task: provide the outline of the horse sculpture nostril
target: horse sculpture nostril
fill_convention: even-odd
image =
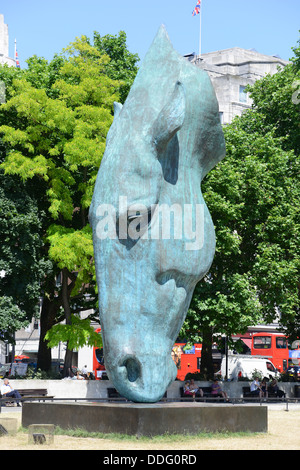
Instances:
[[[141,373],[141,369],[140,364],[135,358],[131,357],[127,359],[126,359],[123,364],[127,371],[128,380],[131,382],[136,382],[139,377],[140,377]]]

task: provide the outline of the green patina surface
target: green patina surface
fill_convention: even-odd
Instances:
[[[177,371],[171,356],[171,350],[185,318],[195,286],[210,268],[215,250],[215,236],[213,224],[201,192],[201,180],[225,156],[225,142],[219,118],[218,104],[213,87],[207,73],[186,61],[173,48],[163,25],[152,43],[124,105],[116,104],[114,121],[108,134],[106,148],[97,179],[90,211],[90,221],[93,228],[94,249],[99,297],[100,318],[104,347],[105,365],[110,377],[120,394],[135,402],[156,402],[162,397],[169,384],[175,379]]]

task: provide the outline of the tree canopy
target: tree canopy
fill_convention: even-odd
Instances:
[[[104,151],[106,136],[113,119],[113,102],[119,100],[121,87],[125,97],[125,81],[109,77],[117,67],[121,70],[121,57],[115,66],[116,57],[110,58],[105,51],[105,44],[109,39],[109,51],[114,52],[114,43],[128,61],[133,56],[130,67],[134,67],[137,56],[126,53],[126,34],[121,32],[118,37],[100,38],[99,34],[95,33],[99,47],[90,44],[90,40],[84,36],[75,40],[49,63],[45,59],[34,56],[27,61],[29,67],[25,70],[12,72],[7,66],[0,69],[0,78],[6,83],[7,101],[0,108],[0,131],[6,154],[0,167],[3,174],[21,183],[18,194],[21,199],[24,194],[23,185],[29,186],[38,201],[37,216],[42,213],[47,214],[39,228],[31,231],[43,241],[46,259],[52,263],[52,268],[40,285],[43,301],[41,315],[42,329],[40,349],[44,349],[46,332],[55,324],[65,318],[67,325],[72,323],[73,314],[93,307],[93,312],[97,309],[95,273],[93,255],[92,232],[87,218],[95,181]],[[42,365],[42,368],[49,368],[49,355]],[[71,356],[71,350],[65,365],[66,369],[70,366]],[[126,77],[125,70],[122,78]]]
[[[249,326],[259,323],[270,323],[276,319],[290,337],[297,337],[300,333],[299,299],[300,287],[300,228],[299,205],[300,196],[299,161],[300,143],[299,139],[300,107],[292,98],[299,75],[299,49],[295,49],[297,59],[273,76],[268,75],[254,84],[249,90],[254,101],[253,107],[224,128],[227,155],[223,161],[207,175],[202,185],[203,194],[213,219],[216,231],[216,251],[212,267],[205,277],[196,287],[186,321],[180,336],[196,340],[204,340],[201,364],[201,371],[213,375],[211,348],[212,334],[222,334],[229,337],[233,334],[244,333]]]

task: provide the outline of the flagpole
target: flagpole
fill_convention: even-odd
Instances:
[[[200,9],[200,24],[199,41],[199,57],[201,60],[201,55],[202,51],[201,50],[202,46],[202,42],[201,38],[202,34],[202,10],[203,0],[202,1],[202,3]]]
[[[201,59],[202,51],[202,4],[203,0],[197,0],[197,3],[192,13],[193,16],[197,16],[199,13],[199,59]]]

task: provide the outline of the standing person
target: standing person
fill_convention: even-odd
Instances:
[[[1,388],[1,393],[2,397],[9,397],[16,398],[17,400],[17,406],[21,406],[20,402],[19,401],[21,398],[21,396],[18,391],[13,389],[13,388],[10,384],[8,379],[6,378]]]

